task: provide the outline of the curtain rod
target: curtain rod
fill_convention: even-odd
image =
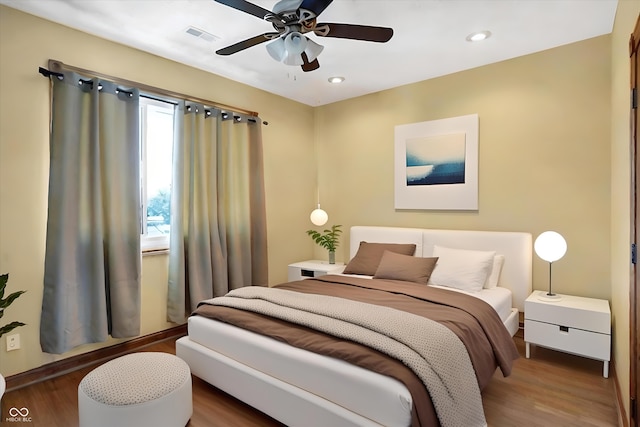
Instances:
[[[65,64],[59,60],[49,59],[48,64],[49,70],[47,70],[50,75],[60,75],[61,71],[70,71],[89,76],[95,78],[99,78],[111,81],[119,85],[135,87],[144,92],[149,92],[165,96],[182,99],[218,108],[232,111],[256,117],[259,116],[257,112],[247,110],[207,100],[202,99],[171,91],[123,79]],[[265,126],[268,123],[264,122]]]

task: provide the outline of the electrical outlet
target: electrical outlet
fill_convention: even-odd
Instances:
[[[11,334],[13,335],[8,335],[6,339],[6,345],[7,351],[9,351],[16,350],[20,348],[20,335],[18,334]]]

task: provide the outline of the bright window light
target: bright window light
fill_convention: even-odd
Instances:
[[[140,133],[141,161],[141,193],[143,217],[141,246],[143,250],[150,250],[169,249],[171,182],[172,184],[172,161],[175,105],[167,102],[141,97],[140,102]]]

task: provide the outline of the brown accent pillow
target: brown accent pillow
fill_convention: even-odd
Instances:
[[[372,243],[371,243],[362,241],[354,258],[348,263],[343,272],[345,274],[358,274],[372,276],[375,274],[383,254],[385,250],[405,255],[413,255],[416,248],[415,244]]]
[[[388,251],[385,251],[378,267],[373,277],[375,279],[384,279],[408,281],[426,285],[432,272],[435,268],[438,257],[423,258],[399,254]]]

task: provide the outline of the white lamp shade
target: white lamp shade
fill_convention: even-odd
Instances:
[[[284,41],[284,45],[289,55],[300,55],[305,49],[307,45],[307,38],[299,32],[290,32],[286,37]]]
[[[284,44],[286,55],[282,62],[287,65],[302,65],[304,62],[301,55],[304,51],[307,45],[307,38],[299,32],[291,32],[284,40]]]
[[[564,238],[558,233],[554,231],[545,231],[536,238],[534,245],[535,252],[540,258],[548,262],[554,262],[562,258],[565,254],[567,250],[567,244]]]
[[[298,32],[291,32],[285,38],[281,37],[266,45],[267,51],[272,58],[287,65],[303,65],[304,61],[302,57],[302,52],[306,53],[309,62],[314,61],[322,51],[324,47],[320,45]]]
[[[288,53],[287,54],[283,61],[282,62],[286,65],[296,65],[296,66],[304,64],[304,60],[303,60],[301,55],[292,55]]]
[[[269,53],[272,58],[279,62],[281,62],[286,58],[286,54],[285,43],[283,38],[279,38],[266,45],[267,52]]]
[[[307,44],[305,50],[305,52],[307,56],[309,62],[313,62],[319,55],[323,50],[325,48],[321,45],[320,45],[312,40],[311,39],[307,39]]]
[[[321,226],[325,224],[328,220],[328,214],[318,206],[318,208],[312,211],[310,215],[310,219],[313,224],[317,226]]]

